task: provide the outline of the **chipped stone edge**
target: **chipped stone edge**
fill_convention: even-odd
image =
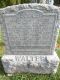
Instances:
[[[12,12],[10,13],[14,12],[14,13],[20,10],[25,9],[36,9],[34,8],[41,10],[42,9],[48,11],[58,12],[59,10],[59,8],[58,7],[54,5],[44,4],[32,3],[28,3],[30,4],[22,4],[16,5],[8,6],[4,8],[0,8],[0,15],[1,13],[4,14],[8,13]]]
[[[53,54],[54,55],[5,55],[1,58],[4,69],[6,73],[11,74],[16,73],[19,72],[17,73],[23,72],[27,72],[36,73],[40,74],[38,73],[43,74],[47,74],[56,73],[58,68],[59,62],[60,61],[55,51]],[[24,59],[22,59],[21,56],[24,56]],[[28,67],[28,63],[29,65],[31,67]],[[19,68],[17,67],[18,65],[19,67]],[[22,60],[19,59],[21,58]],[[18,70],[16,69],[18,68]]]

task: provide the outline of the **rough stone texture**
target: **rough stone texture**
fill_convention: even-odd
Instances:
[[[39,54],[43,55],[44,53],[44,55],[48,54],[46,55],[52,54],[54,49],[57,31],[58,17],[58,8],[54,6],[43,4],[45,5],[41,4],[25,4],[21,5],[18,5],[5,8],[0,10],[0,12],[1,16],[0,14],[1,19],[0,23],[1,23],[0,25],[2,26],[2,30],[4,34],[4,39],[6,47],[6,54],[19,54],[23,55],[24,54],[28,55],[32,54],[36,55],[34,54],[41,55]]]
[[[36,56],[32,55],[28,56],[30,55],[4,55],[2,59],[2,61],[5,71],[6,72],[10,74],[12,73],[16,73],[19,72],[17,73],[23,72],[27,72],[38,73],[45,74],[56,73],[59,63],[59,59],[56,54],[55,51],[53,55],[34,55]]]
[[[56,72],[58,66],[59,60],[59,59],[54,51],[55,49],[55,45],[57,38],[58,21],[59,19],[58,20],[59,15],[59,11],[58,7],[53,6],[45,4],[19,4],[21,5],[16,5],[7,7],[2,9],[0,9],[0,25],[2,26],[1,29],[2,27],[2,31],[4,34],[4,38],[6,49],[5,55],[2,58],[2,63],[4,67],[6,73],[25,72],[42,73],[42,74]],[[21,61],[19,60],[21,56],[24,56]],[[40,57],[37,61],[36,58],[37,58]],[[35,60],[31,60],[33,59],[35,58]],[[28,54],[28,57],[25,57],[27,56]],[[30,60],[28,58],[29,56]],[[34,58],[31,57],[33,56]]]

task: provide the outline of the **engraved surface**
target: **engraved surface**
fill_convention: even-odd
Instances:
[[[55,13],[54,15],[50,14],[44,14],[42,11],[33,9],[24,9],[26,10],[21,10],[21,11],[16,13],[15,15],[11,14],[10,16],[10,14],[6,14],[5,17],[5,22],[8,36],[9,40],[9,44],[10,48],[14,54],[30,54],[28,55],[33,54],[38,54],[36,55],[41,54],[51,54],[52,41],[53,37],[52,34],[53,36],[53,29],[55,24],[54,20],[55,22],[54,18],[55,20]]]
[[[14,73],[19,72],[17,73],[23,72],[27,72],[38,73],[45,74],[56,73],[58,65],[59,65],[59,59],[56,54],[55,51],[53,55],[34,55],[36,56],[32,55],[28,56],[30,55],[4,55],[2,59],[3,64],[5,71],[5,72],[10,73]]]
[[[54,50],[55,50],[55,44],[58,25],[57,26],[58,18],[58,8],[54,6],[45,4],[19,4],[21,5],[16,5],[7,7],[2,9],[0,9],[0,23],[2,30],[2,31],[4,34],[4,38],[6,50],[5,55],[4,54],[2,58],[2,62],[5,72],[8,73],[25,72],[39,73],[46,74],[54,73],[52,72],[56,73],[59,63],[59,59]]]

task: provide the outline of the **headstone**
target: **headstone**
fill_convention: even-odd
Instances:
[[[58,21],[58,9],[57,7],[45,4],[46,5],[42,4],[19,4],[21,5],[16,5],[8,7],[1,9],[0,10],[0,24],[2,27],[2,31],[4,34],[5,47],[6,49],[5,54],[2,58],[2,62],[4,69],[6,73],[11,73],[9,74],[19,72],[25,72],[40,73],[44,74],[48,73],[47,74],[51,73],[56,72],[58,64],[59,64],[59,59],[57,55],[56,54],[55,50],[55,46],[57,34],[57,30],[58,26],[57,27]]]

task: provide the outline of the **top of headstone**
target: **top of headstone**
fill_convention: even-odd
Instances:
[[[57,31],[58,17],[58,7],[46,4],[39,4],[35,3],[33,4],[22,4],[10,6],[6,7],[7,8],[0,9],[0,14],[3,14],[1,15],[0,16],[0,22],[2,25],[2,29],[4,34],[4,38],[6,47],[6,51],[7,49],[6,53],[11,54],[7,52],[9,52],[16,54],[52,54],[53,49],[54,51],[56,36]]]
[[[59,8],[57,6],[46,4],[42,4],[34,3],[31,3],[27,4],[22,4],[10,6],[3,8],[0,9],[0,13],[6,14],[15,13],[18,11],[22,10],[23,9],[31,9],[34,8],[32,9],[44,10],[46,12],[50,11],[53,12],[58,12]]]

